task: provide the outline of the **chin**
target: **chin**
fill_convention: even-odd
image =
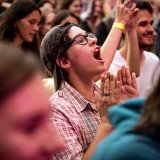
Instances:
[[[97,75],[101,74],[107,70],[104,68],[100,70],[99,70],[97,74]]]
[[[34,38],[30,37],[31,38],[25,39],[25,43],[26,42],[30,43],[33,42]]]
[[[141,43],[140,48],[144,48],[145,49],[153,46],[155,44],[151,43],[144,43],[146,44],[142,44]]]

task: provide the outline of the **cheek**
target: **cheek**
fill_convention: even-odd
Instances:
[[[29,30],[30,26],[28,25],[26,24],[28,23],[23,22],[25,23],[21,23],[18,25],[18,29],[20,32],[24,32],[28,30]]]
[[[14,149],[15,147],[15,152],[17,152],[18,150],[19,154],[20,154],[24,156],[27,156],[27,153],[29,156],[32,151],[33,153],[32,149],[33,151],[33,145],[29,137],[22,133],[14,133],[16,134],[12,133],[14,134],[10,135],[10,144],[13,146],[11,147],[15,146]]]
[[[137,30],[137,35],[138,39],[141,39],[142,37],[142,31],[141,30]]]
[[[31,144],[29,144],[29,142],[27,138],[25,138],[25,136],[21,134],[15,133],[11,131],[10,132],[8,135],[7,132],[1,141],[0,153],[2,150],[3,152],[3,157],[6,157],[7,160],[20,159],[18,160],[26,159],[28,157],[32,157],[34,150],[33,152],[33,148]]]
[[[48,29],[47,30],[47,25],[44,25],[41,29],[41,30],[42,35],[46,35],[44,34],[46,33]]]
[[[81,52],[78,53],[80,54],[74,54],[73,56],[69,57],[72,65],[84,66],[85,64],[85,66],[90,62],[87,60],[91,59],[91,58],[89,54],[85,54],[85,51],[81,51]]]

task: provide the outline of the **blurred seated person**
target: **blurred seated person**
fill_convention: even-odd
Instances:
[[[41,7],[40,9],[41,11],[41,19],[39,23],[39,32],[37,32],[37,35],[38,47],[40,53],[40,47],[42,40],[46,33],[50,30],[52,22],[54,18],[56,13],[54,9],[52,8]]]

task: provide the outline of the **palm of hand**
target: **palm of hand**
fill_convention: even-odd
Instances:
[[[138,93],[139,93],[137,88],[135,88],[131,85],[126,84],[122,86],[121,89],[121,101],[123,101],[136,97],[138,97]]]

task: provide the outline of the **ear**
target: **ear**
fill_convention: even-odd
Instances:
[[[18,25],[18,19],[14,24],[15,29]]]
[[[65,69],[70,68],[71,64],[69,60],[66,60],[66,58],[62,58],[60,59],[56,59],[56,62],[59,67],[60,65],[60,67]]]

